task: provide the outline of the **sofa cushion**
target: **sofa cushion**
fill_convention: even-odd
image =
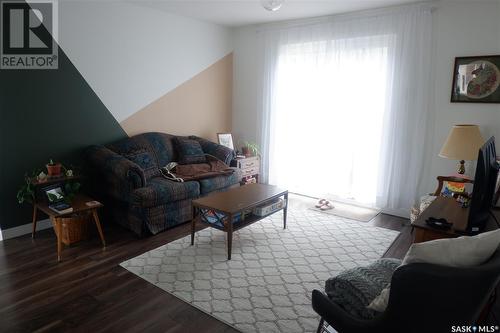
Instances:
[[[169,163],[177,160],[176,152],[174,146],[173,139],[175,136],[169,134],[153,132],[140,134],[149,144],[151,152],[155,155],[159,167],[165,166]]]
[[[206,163],[206,158],[201,146],[198,141],[180,137],[176,137],[174,140],[178,155],[178,160],[179,164],[187,164]]]
[[[124,157],[138,165],[143,171],[146,178],[147,179],[154,177],[159,175],[159,171],[156,163],[152,154],[146,150],[137,150],[139,151],[132,152],[124,156]]]
[[[199,183],[195,181],[181,182],[177,182],[166,179],[162,177],[154,177],[148,181],[147,187],[137,189],[132,192],[132,204],[142,207],[153,207],[159,205],[186,199],[193,199],[199,197],[200,193],[200,187]]]
[[[233,185],[238,184],[241,179],[241,174],[239,169],[229,175],[225,175],[209,178],[199,180],[200,186],[200,194],[205,195],[213,191],[220,190]]]
[[[112,151],[124,157],[138,165],[143,171],[146,179],[161,175],[158,165],[154,151],[153,151],[149,142],[144,135],[139,135],[131,138],[127,138],[105,146]]]
[[[129,138],[123,139],[108,145],[106,147],[116,153],[123,156],[137,164],[142,168],[147,179],[161,175],[160,168],[177,159],[177,155],[174,148],[173,140],[175,136],[163,133],[150,132],[137,135]]]
[[[236,157],[234,150],[229,148],[213,142],[196,136],[189,136],[189,139],[195,140],[199,142],[202,148],[204,153],[210,155],[214,156],[225,163],[225,164],[230,165],[232,160]]]

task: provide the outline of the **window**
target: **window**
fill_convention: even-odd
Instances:
[[[382,130],[388,85],[388,45],[391,35],[383,35],[326,41],[322,40],[303,43],[286,44],[280,47],[275,80],[275,112],[271,121],[269,176],[270,183],[286,187],[297,193],[321,197],[329,196],[354,200],[367,204],[375,204]]]

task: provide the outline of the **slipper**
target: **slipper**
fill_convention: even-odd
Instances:
[[[320,210],[324,211],[329,210],[334,208],[334,207],[330,202],[326,201],[320,208],[319,206]]]
[[[317,202],[319,203],[314,206],[317,208],[321,208],[324,204],[328,202],[326,199],[321,199]]]

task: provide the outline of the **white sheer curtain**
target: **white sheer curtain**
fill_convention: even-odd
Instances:
[[[262,32],[264,51],[263,111],[260,120],[263,158],[264,180],[297,192],[317,196],[335,196],[377,206],[393,213],[405,214],[417,196],[417,187],[423,166],[425,131],[428,118],[429,83],[431,44],[431,8],[427,5],[414,5],[333,17],[321,20],[271,28]]]

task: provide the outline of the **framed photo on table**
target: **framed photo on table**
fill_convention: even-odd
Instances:
[[[500,55],[491,55],[487,56],[459,57],[455,59],[451,97],[451,102],[458,103],[500,103]]]
[[[218,141],[219,144],[234,150],[234,147],[232,135],[231,133],[217,133]]]

